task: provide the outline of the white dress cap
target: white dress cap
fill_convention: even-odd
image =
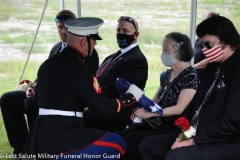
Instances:
[[[102,39],[98,34],[98,29],[104,22],[103,20],[99,18],[89,17],[80,17],[82,18],[78,18],[66,21],[65,24],[65,25],[68,29],[68,32],[75,35],[80,36],[91,37],[96,39],[97,40],[102,40]]]

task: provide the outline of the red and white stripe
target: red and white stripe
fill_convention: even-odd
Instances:
[[[209,62],[213,62],[218,60],[222,55],[223,54],[223,50],[221,48],[219,44],[218,46],[216,46],[210,49],[206,48],[206,47],[202,49],[202,51],[205,55]]]

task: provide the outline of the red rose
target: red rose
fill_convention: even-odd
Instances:
[[[26,83],[28,84],[32,82],[28,80],[23,80],[19,83],[20,85]]]
[[[185,131],[188,130],[190,127],[190,122],[188,121],[189,120],[184,117],[181,117],[176,120],[174,125],[181,127],[183,128],[181,129]]]

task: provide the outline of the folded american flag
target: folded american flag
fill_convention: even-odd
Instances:
[[[162,115],[163,113],[163,111],[161,107],[150,99],[144,95],[139,99],[139,102],[140,108],[142,107],[146,110],[150,112],[155,113]]]
[[[117,78],[116,82],[117,84],[118,90],[121,98],[123,95],[124,95],[130,86],[131,84],[127,81],[121,78]]]
[[[150,99],[148,98],[144,95],[139,99],[139,105],[140,109],[141,107],[150,112],[156,113],[162,115],[163,113],[162,108],[157,104]],[[125,94],[131,84],[127,81],[121,78],[117,78],[116,82],[117,84],[118,90],[121,98],[124,94]]]

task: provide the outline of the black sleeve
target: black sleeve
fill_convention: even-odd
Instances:
[[[34,105],[37,111],[39,110],[38,103],[38,85],[36,85],[36,88],[34,98]]]
[[[77,94],[87,107],[97,114],[101,115],[102,116],[110,118],[114,116],[117,113],[124,112],[129,109],[133,109],[131,107],[137,103],[136,99],[133,95],[129,93],[124,95],[122,98],[116,99],[111,99],[107,98],[105,94],[103,92],[100,87],[93,71],[89,69],[90,70],[85,70],[80,74],[79,75],[74,86],[76,94]]]
[[[121,71],[116,78],[120,78],[127,80],[129,83],[137,85],[139,88],[143,90],[145,86],[147,78],[146,76],[146,80],[143,80],[145,75],[147,75],[147,65],[143,59],[141,58],[136,58],[133,60],[129,60],[126,62],[124,64],[121,68]],[[116,81],[116,79],[114,81],[106,85],[102,86],[101,87],[106,95],[111,98],[116,98],[120,96],[118,92]],[[142,82],[141,80],[142,78]]]

